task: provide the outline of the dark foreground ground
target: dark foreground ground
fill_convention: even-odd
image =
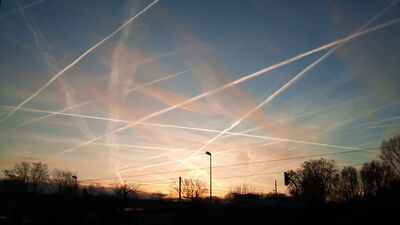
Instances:
[[[277,202],[270,200],[261,200],[254,202],[228,203],[220,201],[210,206],[208,201],[200,201],[180,204],[174,201],[160,200],[147,200],[123,199],[107,196],[96,197],[90,196],[54,195],[22,195],[14,196],[3,193],[0,196],[0,223],[9,225],[18,224],[53,225],[57,224],[96,225],[135,225],[150,224],[154,225],[169,224],[216,224],[220,225],[229,224],[333,224],[397,224],[400,211],[399,202],[393,199],[389,200],[375,199],[364,200],[343,204],[311,204],[290,199]]]

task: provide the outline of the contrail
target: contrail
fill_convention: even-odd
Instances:
[[[39,4],[45,1],[46,0],[39,0],[25,5],[24,6],[20,6],[16,9],[12,10],[1,15],[0,14],[0,19],[2,19],[13,14],[18,12],[18,11],[27,9]]]
[[[155,167],[166,165],[170,165],[178,162],[181,160],[174,160],[166,162],[165,162],[153,164],[145,166],[140,167],[130,168],[122,170],[118,170],[119,173],[123,173],[134,170],[138,170],[150,168]],[[200,155],[195,157],[193,158],[200,158],[205,156],[202,155]]]
[[[16,112],[19,108],[28,102],[36,96],[42,91],[55,81],[57,78],[63,74],[77,63],[83,58],[90,53],[99,46],[112,37],[126,26],[136,19],[137,18],[160,0],[155,0],[141,11],[137,14],[128,20],[117,29],[105,38],[103,39],[85,52],[75,60],[55,75],[43,86],[34,93],[29,97],[13,109],[10,113],[0,120],[0,125]]]
[[[133,165],[137,165],[134,163],[128,164],[116,169],[118,171],[122,173],[123,172],[148,168],[153,167],[157,167],[157,166],[173,164],[180,161],[181,160],[173,160],[171,161],[165,162],[148,165],[142,167],[128,168],[131,167]],[[239,151],[236,149],[229,149],[224,151],[218,152],[218,154],[222,154],[232,152]],[[196,158],[200,158],[205,156],[200,155],[195,157]],[[169,154],[169,152],[161,154],[164,155]],[[161,155],[158,155],[154,157],[158,157]],[[126,168],[128,169],[123,169]],[[195,150],[194,148],[193,150]],[[217,154],[216,152],[215,154]],[[149,157],[148,159],[150,159]]]
[[[374,121],[361,124],[360,124],[347,128],[344,129],[353,129],[365,127],[376,125],[384,123],[395,120],[400,120],[400,116],[393,116],[395,117],[391,117],[383,119],[378,121]]]
[[[265,136],[233,132],[226,132],[226,134],[231,134],[231,135],[247,137],[260,139],[280,141],[311,145],[337,148],[355,150],[360,150],[359,148],[355,148],[351,147],[336,145],[322,143],[305,141],[292,139],[271,137]],[[30,112],[51,114],[55,113],[57,115],[83,118],[99,120],[116,122],[125,123],[129,124],[135,121],[131,121],[118,119],[107,118],[94,116],[69,113],[60,113],[51,111],[36,109],[27,108],[21,107],[20,110]],[[171,128],[198,131],[216,133],[220,133],[222,130],[217,130],[202,128],[190,127],[174,125],[155,123],[147,123],[143,122],[137,124],[147,126],[161,127],[166,128]],[[12,106],[8,106],[0,105],[0,108],[10,109],[14,108]]]
[[[303,70],[295,76],[289,81],[276,91],[265,99],[265,100],[255,107],[249,111],[237,120],[230,126],[219,133],[208,141],[201,147],[196,150],[191,156],[181,162],[177,167],[178,167],[187,160],[205,149],[223,135],[234,128],[238,125],[245,119],[268,103],[275,98],[275,97],[295,83],[305,75],[306,73],[325,59],[349,40],[344,40],[331,49],[315,61],[309,65]],[[368,26],[374,21],[381,15],[395,4],[396,0],[390,4],[374,16],[352,34],[356,34],[361,31]]]
[[[198,100],[202,98],[206,97],[220,91],[231,87],[243,82],[247,80],[258,76],[262,74],[290,63],[322,50],[326,49],[341,43],[342,42],[351,40],[368,33],[381,29],[400,22],[400,18],[375,26],[342,39],[329,43],[317,48],[307,52],[303,53],[284,61],[268,67],[254,73],[253,73],[215,89],[201,94],[182,102],[161,110],[148,115],[140,119],[125,126],[111,131],[105,134],[91,139],[87,141],[69,148],[58,154],[59,155],[69,152],[86,145],[115,133],[121,132],[147,120],[165,113],[171,111],[184,105]]]
[[[110,146],[117,145],[122,147],[138,149],[156,150],[167,151],[167,152],[176,151],[194,151],[195,149],[177,148],[164,147],[154,146],[139,145],[123,144],[112,144],[96,143],[96,145],[106,146]]]
[[[44,39],[44,37],[38,29],[36,24],[34,20],[29,21],[24,11],[23,12],[23,8],[20,4],[18,0],[16,2],[16,3],[18,7],[18,10],[21,14],[24,20],[26,26],[31,32],[33,36],[36,46],[40,51],[41,49],[41,45],[39,40],[40,38]],[[41,54],[45,61],[47,65],[51,68],[52,68],[52,63],[48,62],[51,61],[48,59],[52,57],[47,55],[41,52]]]
[[[20,4],[18,0],[15,1],[23,18],[26,26],[31,32],[37,49],[38,49],[42,58],[51,71],[52,73],[59,70],[55,59],[52,55],[50,51],[51,48],[48,44],[44,35],[40,30],[33,18],[29,18],[23,10],[23,8]],[[66,103],[70,106],[74,101],[73,96],[70,89],[66,83],[62,79],[58,79],[66,95]],[[81,120],[80,123],[76,123],[78,127],[86,136],[88,139],[94,135],[91,135],[87,128],[85,121]]]
[[[311,145],[321,146],[325,147],[329,147],[345,149],[356,150],[361,150],[358,148],[348,147],[344,146],[334,145],[315,142],[304,141],[292,139],[280,138],[279,138],[257,135],[243,133],[229,132],[225,132],[228,134],[239,136],[255,138],[263,139],[280,141],[296,143]],[[154,126],[171,128],[184,129],[198,131],[210,132],[215,133],[219,133],[222,131],[218,130],[208,129],[202,128],[186,127],[184,126],[170,125],[154,123],[142,123],[142,125]]]
[[[121,91],[113,94],[113,96],[116,96],[120,94],[127,94],[138,90],[154,84],[180,75],[190,71],[193,69],[187,69],[173,74],[168,75],[158,79],[148,82],[137,87],[132,88],[124,90]],[[43,120],[59,114],[71,109],[73,109],[87,105],[91,103],[99,101],[99,99],[95,98],[97,99],[93,99],[82,102],[77,104],[71,105],[65,108],[58,111],[42,117],[39,117],[35,119],[20,124],[17,126],[22,126]]]
[[[319,133],[322,134],[323,134],[331,132],[333,129],[338,128],[343,125],[364,117],[368,115],[372,112],[377,112],[394,105],[399,104],[395,102],[396,103],[391,103],[375,108],[371,111],[370,111],[363,113],[351,118],[346,118],[345,120],[341,121],[338,122],[329,127],[325,130]]]
[[[268,140],[274,140],[278,142],[285,142],[302,144],[326,147],[343,149],[352,150],[363,150],[358,148],[336,145],[321,143],[298,140],[290,139],[279,138],[257,135],[247,134],[243,133],[229,132],[225,133],[231,135],[238,136]],[[154,123],[141,123],[139,125],[169,128],[197,131],[216,133],[222,132],[219,130],[191,127]],[[92,116],[68,113],[57,113],[57,115],[61,115],[65,116],[91,119],[107,121],[126,123],[130,123],[133,121],[128,121],[124,120],[107,118]],[[177,148],[154,147],[150,146],[131,145],[117,144],[123,147],[131,147],[147,149],[162,150],[177,150]],[[136,168],[126,169],[118,172],[124,172],[132,170],[141,169],[164,165],[169,165],[174,163],[177,161],[168,162],[157,164]],[[21,107],[20,111],[24,111],[40,113],[47,113],[51,114],[55,112],[45,110],[33,109]],[[0,105],[0,108],[10,109],[14,107],[8,106]],[[178,149],[184,151],[189,151],[192,149]],[[120,169],[124,168],[129,167],[129,165],[124,165]],[[96,143],[96,145],[108,145],[106,144]]]

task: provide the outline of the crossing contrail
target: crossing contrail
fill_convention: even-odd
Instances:
[[[45,1],[46,0],[39,0],[34,2],[18,7],[18,8],[5,13],[1,15],[0,14],[0,19],[2,19],[15,13],[19,12],[20,10],[24,10],[32,7],[41,3]]]
[[[33,17],[27,15],[20,4],[18,0],[16,2],[26,26],[32,34],[36,47],[39,51],[41,57],[46,64],[52,72],[58,71],[60,70],[57,65],[58,64],[53,56],[50,51],[51,48],[48,43],[44,34],[40,30]],[[66,98],[66,102],[69,106],[74,103],[74,99],[71,88],[69,88],[69,85],[61,79],[57,81],[59,81],[65,93]],[[85,134],[88,139],[93,136],[87,128],[85,121],[83,120],[77,122],[74,121],[79,129]]]
[[[127,94],[141,89],[159,82],[165,80],[170,79],[183,74],[192,70],[193,69],[187,69],[182,71],[168,75],[152,81],[148,82],[137,87],[132,88],[120,91],[112,95],[115,96],[121,94]],[[95,98],[97,99],[93,99],[82,102],[77,104],[71,105],[65,108],[53,113],[49,114],[45,116],[36,118],[32,120],[20,124],[17,126],[22,126],[43,120],[59,114],[71,109],[76,109],[74,108],[82,107],[91,103],[99,101],[99,99]]]
[[[187,160],[188,160],[195,155],[204,150],[213,143],[220,137],[237,126],[245,119],[268,103],[272,100],[282,92],[294,84],[306,74],[310,70],[317,65],[322,61],[328,57],[339,48],[349,40],[344,40],[332,48],[327,52],[315,61],[309,65],[303,70],[295,76],[289,81],[268,97],[262,102],[252,109],[246,113],[237,120],[230,126],[223,130],[215,136],[207,141],[203,146],[199,148],[190,156],[181,162],[177,167],[178,167],[182,164]],[[365,23],[352,34],[356,34],[361,31],[368,26],[373,22],[380,16],[395,4],[397,0],[395,0],[390,4],[379,12]]]
[[[285,142],[289,142],[302,144],[319,146],[336,148],[354,150],[361,150],[358,148],[349,147],[345,146],[335,145],[323,143],[305,141],[292,139],[272,137],[242,133],[232,132],[225,132],[227,134],[252,138],[280,141]],[[98,120],[108,121],[131,124],[134,121],[130,121],[117,119],[108,118],[93,116],[77,114],[69,113],[60,113],[51,111],[36,109],[27,108],[21,107],[20,110],[23,111],[38,113],[42,113],[51,114],[55,113],[57,115],[82,118]],[[161,127],[166,128],[181,129],[194,131],[198,131],[214,133],[220,133],[221,130],[208,129],[204,128],[190,127],[174,125],[155,123],[147,123],[143,122],[138,125],[148,126]],[[0,108],[10,109],[14,108],[12,106],[8,106],[0,105]]]
[[[96,141],[113,134],[123,131],[132,127],[136,125],[144,122],[150,119],[165,113],[171,111],[184,105],[198,100],[218,92],[236,85],[245,81],[263,74],[272,70],[283,66],[300,59],[312,54],[334,46],[339,44],[345,41],[348,41],[371,32],[382,29],[389,26],[400,22],[400,18],[398,18],[362,31],[351,35],[336,41],[331,42],[315,49],[303,53],[284,61],[265,68],[263,69],[226,84],[215,89],[201,94],[182,102],[156,112],[149,114],[146,116],[123,127],[115,129],[105,134],[91,139],[67,149],[57,155],[60,155],[69,152]]]
[[[51,84],[59,77],[64,74],[64,72],[68,70],[81,60],[83,58],[90,53],[99,46],[112,37],[121,30],[137,18],[160,0],[155,0],[141,11],[137,14],[128,20],[117,29],[113,32],[86,51],[80,56],[78,58],[68,65],[63,69],[52,77],[52,78],[34,93],[17,106],[8,114],[0,120],[0,125],[15,113],[17,110],[28,102],[35,97],[46,88]]]
[[[117,145],[121,147],[136,149],[156,150],[170,152],[177,151],[192,151],[196,149],[177,148],[164,147],[154,146],[139,145],[123,144],[114,144],[100,143],[96,143],[96,145],[105,146],[117,146]]]

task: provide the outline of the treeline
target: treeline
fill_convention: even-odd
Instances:
[[[32,163],[23,161],[11,168],[2,171],[6,178],[0,181],[0,216],[0,224],[126,224],[141,218],[172,218],[175,224],[206,224],[211,220],[210,215],[207,184],[195,178],[183,178],[180,189],[178,184],[171,185],[169,195],[160,193],[156,194],[146,193],[140,190],[140,185],[126,182],[114,184],[110,189],[98,184],[80,185],[77,173],[66,169],[50,169],[47,164],[36,162]],[[212,216],[215,224],[256,224],[267,216],[273,222],[281,222],[282,218],[292,218],[282,224],[292,224],[299,221],[310,223],[310,218],[314,218],[315,224],[320,224],[318,220],[328,217],[345,219],[350,225],[364,217],[363,222],[374,224],[373,219],[389,221],[388,212],[395,215],[400,199],[400,134],[381,143],[379,159],[364,163],[359,170],[351,166],[339,168],[333,160],[322,159],[305,161],[299,169],[289,171],[290,182],[288,189],[291,197],[277,193],[271,193],[264,195],[260,192],[256,192],[257,187],[248,185],[239,185],[231,189],[224,199],[213,198]],[[179,189],[182,201],[169,201],[168,199],[176,200],[179,196]],[[332,220],[330,224],[336,224],[343,221]],[[341,217],[332,216],[341,214]]]
[[[23,161],[15,164],[13,168],[1,171],[7,178],[0,180],[0,224],[94,224],[124,224],[132,219],[133,209],[142,208],[148,208],[156,206],[160,208],[174,208],[168,202],[159,200],[165,195],[148,193],[142,192],[142,196],[138,196],[140,191],[140,185],[131,183],[124,182],[115,184],[110,187],[106,187],[95,183],[87,185],[80,184],[76,173],[66,169],[50,169],[47,164],[39,162],[29,162]],[[146,198],[148,200],[141,200],[140,197]]]
[[[20,193],[47,193],[51,192],[64,193],[75,193],[78,189],[78,184],[77,177],[76,173],[68,170],[56,169],[50,170],[47,164],[40,162],[32,162],[22,161],[22,162],[15,164],[14,168],[10,169],[3,170],[3,174],[8,178],[2,182],[2,188],[5,191],[10,191]]]
[[[300,169],[288,171],[290,183],[288,187],[290,193],[294,198],[306,200],[312,202],[346,202],[363,199],[372,199],[376,198],[385,199],[399,199],[400,189],[400,134],[388,140],[384,140],[381,145],[380,152],[380,160],[373,160],[363,164],[360,170],[348,165],[340,170],[333,160],[322,159],[305,161],[302,165]]]
[[[105,187],[100,184],[96,183],[85,185],[81,185],[78,180],[77,173],[66,169],[58,169],[60,168],[49,169],[47,164],[40,162],[32,162],[23,161],[19,163],[16,163],[12,169],[7,169],[2,171],[6,178],[0,182],[0,189],[4,192],[9,192],[17,194],[25,193],[28,194],[53,194],[94,196],[111,195],[124,198],[136,198],[139,191],[140,185],[132,183],[122,182],[124,183],[116,183],[108,188]]]
[[[360,170],[352,166],[346,166],[340,169],[333,160],[322,159],[305,161],[298,170],[289,170],[290,183],[288,187],[290,195],[296,199],[306,200],[312,202],[345,202],[363,198],[370,198],[386,196],[397,196],[400,191],[400,134],[381,143],[379,160],[374,160],[363,164]],[[131,183],[117,183],[108,189],[99,184],[79,185],[77,173],[66,169],[49,169],[47,164],[40,162],[29,162],[23,161],[18,163],[11,169],[2,170],[7,179],[1,182],[0,188],[3,192],[24,193],[30,193],[34,194],[43,193],[74,194],[98,196],[110,194],[124,198],[139,198],[140,185]],[[207,198],[208,187],[203,181],[193,178],[183,178],[181,185],[181,200],[192,201]],[[246,194],[255,194],[255,187],[245,186],[238,186],[226,195],[226,199],[230,199],[234,196]],[[170,186],[169,198],[179,198],[179,184]],[[161,199],[168,195],[159,193],[153,194],[141,192],[143,196]]]

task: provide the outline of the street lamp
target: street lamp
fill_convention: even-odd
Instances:
[[[78,183],[77,178],[78,180],[78,177],[74,175],[70,177],[73,178],[75,181],[75,185],[79,184]]]
[[[78,177],[74,175],[71,176],[71,177],[74,181],[74,183],[71,183],[71,187],[70,185],[71,191],[72,191],[76,193],[77,193],[78,189]]]
[[[211,153],[207,151],[206,154],[210,156],[210,204],[212,201],[212,156],[211,158],[212,154]]]

